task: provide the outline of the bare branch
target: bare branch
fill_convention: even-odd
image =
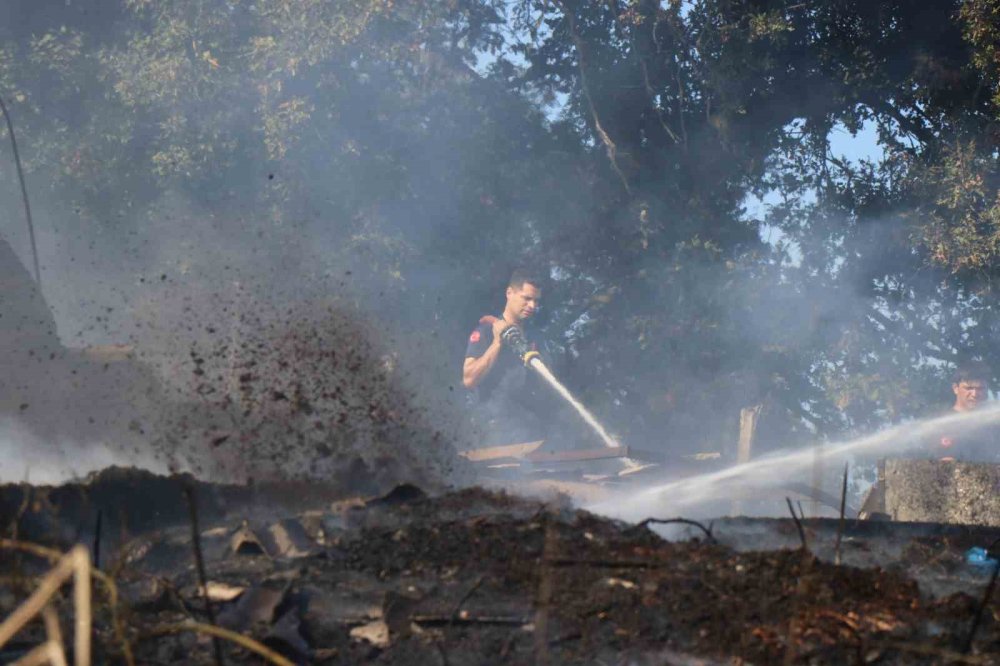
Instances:
[[[561,10],[566,19],[570,34],[577,51],[577,61],[580,74],[582,90],[594,123],[595,131],[605,148],[613,169],[621,181],[626,192],[631,195],[631,189],[627,179],[620,167],[617,160],[617,146],[605,130],[602,124],[591,94],[585,64],[585,54],[584,43],[577,30],[574,16],[561,0],[554,0]]]

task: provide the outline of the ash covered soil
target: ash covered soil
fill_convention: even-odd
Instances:
[[[898,562],[884,569],[837,566],[801,549],[737,551],[704,537],[678,542],[665,541],[652,531],[595,516],[561,501],[546,503],[474,487],[432,497],[413,486],[401,486],[386,495],[370,500],[320,498],[315,487],[305,484],[268,497],[266,511],[252,511],[245,492],[227,504],[225,493],[197,488],[204,509],[201,538],[216,623],[259,640],[297,663],[352,664],[638,664],[779,663],[1000,663],[999,602],[987,605],[971,653],[960,654],[989,577],[982,576],[978,594],[927,595]],[[102,535],[102,568],[117,580],[127,636],[139,664],[214,664],[211,641],[194,633],[169,629],[190,621],[206,622],[188,527],[184,524],[128,535],[123,517]],[[0,608],[6,616],[25,598],[44,566],[27,556],[15,561],[6,552],[8,575],[0,586]],[[908,566],[945,571],[963,566],[944,538],[901,549]],[[98,591],[96,613],[98,663],[122,663],[121,643],[113,635],[106,598]],[[224,640],[225,663],[263,663],[260,657]],[[28,632],[4,648],[5,664],[37,637]],[[68,592],[62,602],[68,629],[71,607]],[[284,500],[296,507],[279,520]],[[312,495],[317,498],[313,509],[302,509]],[[76,533],[86,543],[94,535]]]

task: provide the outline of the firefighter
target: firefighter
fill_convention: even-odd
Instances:
[[[941,460],[967,460],[983,462],[998,462],[998,443],[991,428],[987,431],[964,428],[957,432],[946,432],[931,439],[923,452],[930,458]],[[990,374],[987,368],[978,364],[968,364],[959,367],[953,375],[951,389],[955,397],[950,413],[968,413],[980,408],[988,399]]]
[[[514,272],[506,288],[504,310],[499,316],[485,315],[469,336],[464,359],[462,379],[473,414],[473,420],[490,443],[507,443],[524,442],[539,438],[542,431],[536,410],[538,389],[535,380],[517,354],[506,348],[502,335],[509,327],[517,327],[531,348],[536,349],[528,323],[538,310],[542,294],[540,277],[520,268]]]
[[[967,426],[962,426],[952,431],[939,432],[921,443],[911,451],[905,453],[909,456],[944,461],[963,460],[981,462],[1000,462],[1000,440],[993,429],[971,429]],[[985,366],[978,364],[965,364],[958,367],[952,376],[951,391],[954,395],[954,403],[945,415],[968,413],[980,408],[988,399],[990,373]],[[863,502],[859,518],[885,518],[885,500],[883,467],[880,462],[878,478]]]

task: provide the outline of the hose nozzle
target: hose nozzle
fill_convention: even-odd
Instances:
[[[532,351],[524,337],[522,332],[517,326],[510,326],[501,333],[501,339],[504,345],[510,349],[523,361],[527,364],[532,355]]]

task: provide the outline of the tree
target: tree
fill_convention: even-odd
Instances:
[[[14,100],[31,168],[60,203],[58,220],[77,210],[84,232],[64,252],[81,253],[99,232],[116,264],[106,272],[152,279],[130,287],[131,301],[161,304],[177,283],[215,291],[235,281],[291,298],[339,298],[364,308],[382,327],[425,395],[447,395],[457,382],[462,333],[499,302],[503,281],[516,264],[533,263],[552,273],[545,327],[556,343],[560,375],[628,441],[656,440],[679,450],[726,446],[735,436],[738,408],[765,402],[787,417],[783,429],[831,435],[925,413],[938,398],[933,387],[963,354],[997,360],[991,281],[997,266],[997,38],[995,2],[704,0],[695,2],[540,0],[429,2],[251,0],[247,2],[156,3],[131,0],[101,6],[111,21],[97,22],[75,8],[28,15],[34,34],[13,33],[0,60],[0,83]],[[831,130],[855,130],[876,126],[884,157],[850,164],[830,153]],[[763,220],[748,219],[748,196],[778,197]],[[762,242],[761,228],[780,230],[782,243]],[[158,242],[125,244],[133,235]]]

